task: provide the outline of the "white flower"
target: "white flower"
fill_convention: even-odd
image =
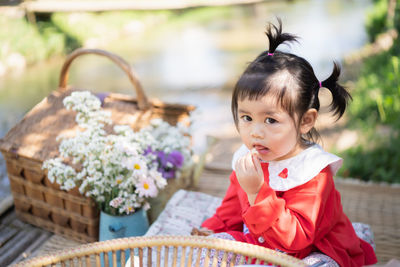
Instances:
[[[150,177],[154,177],[153,178],[158,188],[162,189],[163,188],[167,185],[167,180],[164,178],[163,178],[161,173],[155,170],[151,170],[149,173]]]
[[[110,112],[102,110],[100,100],[89,92],[74,92],[63,100],[65,107],[76,112],[75,119],[80,128],[76,132],[74,137],[60,136],[56,139],[61,141],[59,148],[60,156],[56,158],[47,160],[43,164],[42,168],[47,170],[48,179],[52,182],[57,182],[63,190],[69,190],[79,185],[79,191],[86,196],[92,198],[107,211],[117,214],[130,213],[141,207],[147,210],[150,206],[146,198],[158,196],[159,190],[166,186],[167,180],[162,177],[161,168],[174,168],[173,164],[157,159],[175,150],[180,152],[184,158],[184,165],[191,163],[190,139],[188,133],[188,128],[181,125],[175,127],[160,119],[153,119],[146,127],[135,133],[128,125],[114,125],[114,134],[107,134],[103,126],[111,123],[111,116]],[[174,177],[180,177],[180,169],[176,169]],[[72,163],[71,167],[68,163]]]
[[[125,136],[130,135],[134,134],[133,133],[132,127],[131,129],[128,125],[118,125],[114,126],[114,131],[118,134],[124,135]]]
[[[95,173],[96,172],[96,168],[94,167],[92,162],[89,162],[89,164],[90,164],[86,170],[87,170],[89,176],[90,175],[91,175]]]
[[[123,199],[121,197],[117,197],[110,201],[110,206],[114,207],[115,208],[119,208],[119,206],[123,203]]]
[[[130,156],[132,157],[124,157],[121,162],[122,166],[126,167],[125,168],[134,172],[142,174],[147,172],[147,167],[146,162],[142,160],[138,157],[134,157]]]
[[[130,204],[126,204],[123,208],[123,209],[121,210],[127,214],[133,213],[135,210],[135,206]]]
[[[142,180],[141,180],[137,186],[136,192],[142,197],[154,197],[157,195],[158,191],[155,184],[154,184],[153,180],[149,179],[150,178],[146,178]]]
[[[73,180],[71,179],[67,179],[69,180],[66,180],[64,184],[61,187],[61,189],[68,190],[66,191],[70,190],[76,186]]]

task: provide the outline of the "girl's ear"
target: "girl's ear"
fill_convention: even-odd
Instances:
[[[305,112],[301,120],[300,125],[300,130],[301,134],[307,134],[314,126],[316,122],[318,116],[318,112],[316,109],[312,108]]]

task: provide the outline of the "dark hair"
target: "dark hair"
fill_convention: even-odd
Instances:
[[[319,111],[320,105],[318,94],[320,88],[320,84],[311,65],[303,58],[290,53],[283,52],[276,49],[281,43],[297,41],[298,37],[287,33],[282,33],[282,22],[278,17],[278,26],[271,24],[267,24],[266,34],[269,40],[269,51],[264,51],[252,62],[248,66],[237,82],[233,92],[231,107],[236,127],[238,124],[238,100],[248,99],[252,100],[256,100],[267,94],[274,94],[277,98],[277,100],[293,119],[297,116],[300,121],[305,112],[311,108],[313,108]],[[337,83],[340,73],[340,67],[335,61],[332,73],[326,80],[322,81],[321,85],[329,90],[332,95],[332,101],[330,105],[330,109],[339,119],[343,114],[351,97],[347,90]],[[313,141],[319,137],[317,131],[313,128],[303,139]],[[273,82],[278,80],[279,83]]]

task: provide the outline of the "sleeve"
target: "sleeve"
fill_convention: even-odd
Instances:
[[[229,230],[234,231],[242,231],[243,227],[243,223],[242,214],[240,203],[237,193],[237,189],[234,183],[232,183],[232,178],[235,177],[233,171],[230,177],[231,181],[229,187],[221,204],[217,209],[215,214],[210,218],[204,221],[201,226],[212,230],[217,233],[220,232],[225,232]]]
[[[269,187],[268,183],[264,183],[258,194],[254,205],[247,209],[243,216],[245,222],[251,233],[257,236],[262,236],[265,241],[269,246],[291,253],[295,253],[307,247],[313,243],[316,235],[317,227],[318,222],[325,205],[328,200],[328,196],[333,189],[333,181],[331,172],[329,166],[315,177],[305,184],[284,192],[281,197],[277,197],[276,192]]]

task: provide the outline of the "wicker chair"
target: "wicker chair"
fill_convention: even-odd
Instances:
[[[276,251],[253,245],[234,241],[206,237],[194,236],[154,236],[150,237],[136,237],[117,239],[106,241],[86,244],[75,248],[58,251],[52,254],[37,257],[18,263],[14,266],[124,266],[127,258],[136,259],[131,261],[132,266],[211,266],[230,266],[249,263],[254,264],[271,264],[283,266],[306,266],[305,263],[295,258]],[[186,253],[181,257],[182,253]],[[220,261],[218,264],[218,257]]]

